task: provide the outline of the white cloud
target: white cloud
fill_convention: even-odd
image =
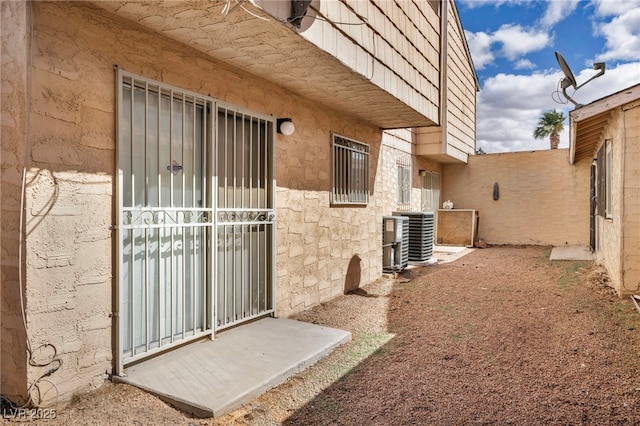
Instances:
[[[466,38],[470,49],[474,64],[477,70],[482,70],[492,63],[496,57],[496,53],[492,50],[492,46],[497,43],[503,45],[498,54],[512,61],[516,60],[520,57],[532,52],[543,49],[551,44],[553,40],[546,31],[541,31],[533,29],[525,29],[519,25],[513,25],[507,24],[501,26],[498,30],[493,33],[465,31]],[[526,59],[519,62],[521,68],[532,68],[532,63]]]
[[[480,70],[485,68],[487,64],[491,63],[494,59],[494,55],[491,51],[491,37],[487,34],[483,32],[472,33],[467,31],[465,31],[468,44],[473,60],[476,69]]]
[[[564,75],[560,72],[546,71],[525,75],[501,74],[488,78],[478,96],[477,115],[477,146],[487,152],[528,151],[549,148],[549,140],[535,140],[532,134],[542,111],[553,109],[562,110],[567,115],[574,108],[573,104],[557,104],[552,98],[552,94],[557,90],[559,81]],[[636,84],[640,83],[640,60],[638,62],[623,64],[606,71],[605,75],[589,83],[575,93],[574,98],[577,102],[586,104]],[[594,75],[595,71],[591,69],[584,69],[575,75],[579,85]],[[565,123],[565,129],[561,134],[560,148],[568,148],[569,124]]]
[[[517,61],[515,65],[514,66],[515,69],[533,69],[537,68],[537,65],[527,59],[522,59],[518,61]]]
[[[541,25],[546,28],[550,28],[571,14],[576,8],[580,0],[566,0],[562,1],[554,0],[547,0],[547,8],[544,15],[540,21]]]
[[[592,0],[591,3],[594,7],[596,11],[596,14],[603,17],[621,15],[629,11],[640,7],[640,0]]]
[[[611,60],[636,60],[640,59],[640,7],[634,9],[628,10],[619,16],[614,17],[610,22],[597,24],[598,33],[602,34],[606,40],[606,47],[607,51],[598,56],[598,60],[602,61]]]
[[[586,104],[640,83],[640,61],[622,64],[607,70],[604,75],[590,82],[578,90],[573,97],[578,103]],[[583,83],[596,74],[596,71],[589,69],[585,69],[575,76],[579,85]]]
[[[492,36],[492,40],[502,43],[503,46],[501,50],[504,55],[510,60],[514,60],[521,56],[531,52],[540,50],[550,45],[553,40],[546,31],[540,31],[533,29],[524,29],[519,25],[506,24],[501,26]]]

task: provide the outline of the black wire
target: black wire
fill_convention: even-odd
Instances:
[[[301,16],[289,17],[286,21],[287,23],[291,23],[297,19],[308,18],[322,21],[339,25],[365,25],[367,24],[366,19],[364,22],[358,23],[341,22],[333,21],[323,18],[316,16],[311,16],[303,15]]]

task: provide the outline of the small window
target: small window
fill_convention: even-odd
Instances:
[[[422,211],[429,212],[435,212],[439,208],[440,202],[440,174],[432,172],[425,172],[422,175]]]
[[[368,204],[369,200],[369,145],[338,135],[332,134],[332,165],[333,169],[332,178],[332,204]]]
[[[410,209],[411,201],[411,167],[409,159],[398,159],[397,163],[398,185],[397,187],[398,195],[397,201],[398,205],[398,210],[402,211]]]

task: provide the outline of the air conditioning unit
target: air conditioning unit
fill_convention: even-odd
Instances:
[[[382,230],[383,240],[383,271],[388,272],[397,272],[403,270],[408,266],[409,256],[409,218],[404,216],[383,216],[383,226]]]
[[[409,221],[408,254],[408,260],[420,262],[425,261],[432,257],[433,253],[434,236],[435,232],[435,216],[433,212],[393,212],[393,216],[403,216],[408,217]]]

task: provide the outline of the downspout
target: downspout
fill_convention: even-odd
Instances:
[[[442,153],[447,155],[447,110],[448,106],[447,91],[447,82],[448,70],[447,66],[448,50],[448,16],[449,0],[442,1],[440,29],[440,118],[440,126],[442,130]]]

